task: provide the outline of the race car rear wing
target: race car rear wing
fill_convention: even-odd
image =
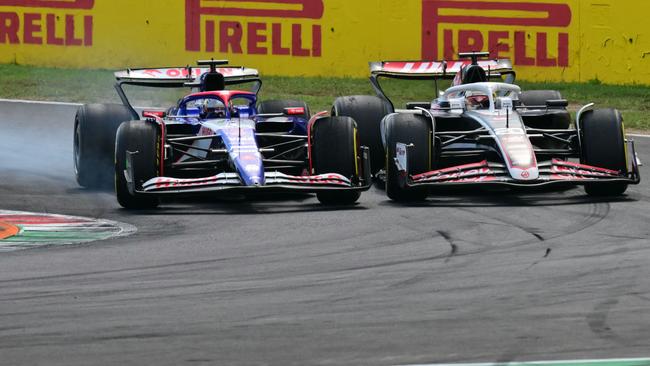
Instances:
[[[152,68],[154,69],[129,69],[115,73],[116,80],[120,83],[126,83],[134,85],[158,87],[182,87],[189,83],[196,82],[205,73],[210,72],[210,68],[202,67],[188,67]],[[259,75],[258,70],[249,68],[228,66],[216,68],[217,72],[221,73],[224,77],[226,85],[231,85],[259,81]]]
[[[180,67],[146,68],[131,69],[115,72],[116,83],[115,88],[121,100],[126,107],[130,109],[131,113],[135,119],[139,118],[137,113],[130,103],[121,85],[133,85],[146,87],[165,88],[175,88],[188,87],[192,88],[200,86],[201,75],[211,72],[217,72],[224,76],[225,86],[249,83],[255,83],[252,90],[253,93],[257,94],[261,88],[262,84],[258,70],[239,66],[224,66],[229,62],[225,60],[211,60],[207,61],[198,61],[199,68],[190,66]]]
[[[471,64],[471,60],[456,60],[454,61],[392,61],[370,62],[370,70],[372,75],[377,76],[411,79],[453,79],[462,68]],[[499,60],[481,60],[477,61],[478,65],[482,67],[487,73],[489,77],[500,77],[506,75],[515,75],[511,61],[507,59]]]
[[[369,64],[371,73],[370,80],[374,90],[379,97],[385,100],[393,106],[393,102],[386,95],[378,80],[382,78],[416,80],[434,80],[437,94],[439,93],[438,80],[453,80],[460,71],[465,67],[473,63],[482,67],[486,72],[488,79],[499,78],[505,77],[505,82],[513,84],[516,77],[511,61],[507,59],[491,60],[478,60],[478,57],[486,56],[489,54],[477,53],[465,53],[458,55],[462,58],[467,57],[472,58],[472,60],[436,61],[390,61],[372,62]]]

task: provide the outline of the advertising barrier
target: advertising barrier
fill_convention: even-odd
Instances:
[[[521,79],[539,81],[583,81],[598,80],[608,83],[650,84],[650,30],[643,19],[650,9],[650,3],[624,0],[267,0],[0,0],[0,63],[81,68],[107,68],[144,67],[191,64],[201,58],[229,59],[232,63],[256,67],[265,75],[344,76],[368,76],[368,62],[382,60],[432,60],[453,59],[458,52],[478,50],[489,51],[494,58],[511,58]]]

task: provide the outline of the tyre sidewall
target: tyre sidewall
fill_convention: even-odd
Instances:
[[[158,199],[140,194],[132,194],[129,190],[125,174],[128,152],[137,152],[137,154],[131,155],[132,169],[135,190],[141,190],[143,183],[158,175],[161,159],[159,146],[160,134],[158,126],[146,121],[131,121],[122,123],[117,132],[115,154],[115,189],[118,201],[124,208],[135,209],[154,208],[158,203]]]
[[[409,154],[408,164],[409,174],[412,175],[423,173],[431,169],[432,155],[431,127],[426,119],[422,116],[403,114],[392,114],[387,117],[385,121],[386,155],[386,192],[390,199],[401,201],[421,200],[426,198],[427,192],[426,188],[405,188],[400,181],[398,169],[394,159],[396,155],[396,143],[414,144]]]
[[[585,112],[580,122],[581,136],[581,163],[588,165],[618,171],[626,175],[628,171],[627,156],[623,121],[619,111],[612,109],[602,109]],[[594,195],[619,195],[625,192],[628,184],[617,182],[594,183],[584,185],[588,193]]]
[[[360,165],[358,160],[359,148],[356,136],[357,132],[356,122],[352,118],[336,116],[317,119],[311,127],[312,145],[310,158],[316,175],[332,173],[340,174],[351,180],[353,184],[358,182]],[[357,201],[361,193],[357,191],[333,190],[334,191],[324,191],[317,194],[318,199],[324,204],[352,204]]]

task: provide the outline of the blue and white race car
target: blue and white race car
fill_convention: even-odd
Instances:
[[[116,73],[116,88],[124,105],[96,104],[82,106],[75,117],[74,156],[76,179],[81,186],[92,188],[114,181],[118,201],[124,208],[137,209],[157,207],[161,196],[229,193],[278,192],[289,191],[315,193],[321,202],[327,204],[351,204],[357,201],[361,192],[368,189],[371,183],[367,148],[360,146],[356,137],[356,123],[352,118],[330,116],[325,111],[310,117],[308,105],[299,101],[265,101],[258,104],[257,95],[262,85],[257,70],[240,67],[227,67],[227,61],[199,61],[199,68],[132,69]],[[168,110],[145,109],[139,114],[129,101],[124,90],[125,85],[164,88],[190,87],[195,91],[185,96]],[[230,90],[229,85],[252,84],[252,91]]]

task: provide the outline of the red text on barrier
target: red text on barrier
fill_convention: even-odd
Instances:
[[[77,9],[88,10],[94,8],[94,0],[0,0],[0,40],[0,44],[21,44],[67,46],[84,46],[89,47],[93,45],[93,15],[66,14],[54,13],[53,10],[45,11],[37,9]],[[24,12],[12,11],[1,11],[6,6],[25,8]]]
[[[439,59],[441,49],[445,59],[454,59],[458,52],[464,52],[487,49],[494,58],[504,57],[505,54],[511,54],[515,65],[551,67],[569,67],[569,36],[565,29],[570,26],[572,19],[571,9],[567,4],[547,3],[515,2],[455,1],[423,0],[422,26],[422,57],[426,59]],[[514,11],[523,15],[516,17],[494,16],[494,11]],[[556,29],[532,34],[526,31],[526,27],[539,27]],[[559,45],[554,52],[557,56],[550,57],[549,46],[551,40]],[[484,31],[471,28],[471,25],[493,26],[494,30]],[[528,55],[529,44],[535,44],[533,54]],[[463,28],[458,30],[458,25]]]
[[[221,1],[205,0],[186,0],[186,50],[238,54],[261,55],[288,55],[302,57],[320,57],[322,53],[322,34],[321,25],[316,23],[309,25],[275,21],[264,21],[264,18],[276,19],[319,20],[323,17],[324,11],[323,0],[225,0]],[[247,22],[247,17],[256,17]],[[282,39],[289,39],[285,44]]]

